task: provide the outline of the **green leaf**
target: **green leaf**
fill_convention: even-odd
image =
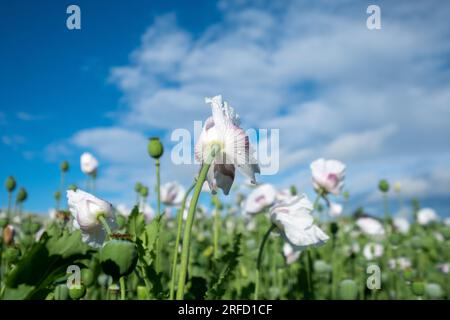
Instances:
[[[140,237],[145,227],[145,219],[143,214],[139,212],[138,206],[135,206],[132,211],[130,215],[128,220],[127,229],[128,233],[133,237],[131,238],[135,241],[138,237]]]

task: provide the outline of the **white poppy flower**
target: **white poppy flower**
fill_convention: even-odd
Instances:
[[[120,203],[114,208],[116,208],[116,212],[122,216],[126,218],[131,214],[131,209],[128,208],[128,206],[122,203]]]
[[[290,199],[275,204],[270,210],[270,216],[272,221],[279,229],[286,240],[293,246],[295,250],[302,250],[310,246],[318,246],[324,244],[329,238],[318,226],[314,224],[314,220],[311,214],[313,207],[312,203],[308,200],[307,196],[303,194],[304,195],[291,197]]]
[[[438,264],[437,266],[440,271],[446,274],[448,274],[450,270],[450,264],[448,263],[440,263],[442,264]]]
[[[279,201],[283,201],[288,199],[292,197],[292,194],[290,189],[288,188],[284,188],[286,189],[279,190],[276,195],[276,200]]]
[[[245,209],[246,213],[253,214],[258,213],[271,206],[275,201],[277,192],[275,188],[270,184],[262,184],[252,191],[248,196],[245,203]]]
[[[343,207],[342,205],[337,203],[331,202],[330,204],[329,215],[332,217],[337,217],[341,215],[343,211]]]
[[[432,222],[438,220],[438,216],[436,212],[433,209],[429,208],[422,208],[417,214],[417,220],[420,225],[427,225]]]
[[[49,209],[48,214],[50,219],[52,220],[56,219],[57,215],[57,211],[53,208],[51,209]]]
[[[444,221],[444,224],[449,227],[450,227],[450,218],[446,218]]]
[[[87,152],[86,152],[81,155],[80,160],[81,171],[86,174],[89,175],[95,174],[98,167],[98,162],[96,158],[91,154]]]
[[[361,231],[367,235],[372,236],[382,236],[386,233],[385,232],[383,225],[377,220],[373,218],[367,217],[357,218],[356,224],[361,230]]]
[[[161,202],[165,204],[166,205],[171,206],[180,205],[185,195],[185,190],[183,186],[176,182],[168,182],[161,186],[160,192],[161,198]]]
[[[388,262],[389,267],[392,269],[397,269],[404,270],[411,267],[412,265],[411,260],[405,257],[400,257],[396,259],[390,259]]]
[[[301,251],[295,250],[294,249],[288,242],[285,242],[283,246],[283,254],[286,260],[286,263],[289,265],[297,261],[300,255]]]
[[[310,167],[311,169],[314,187],[317,191],[320,190],[337,195],[340,193],[344,184],[345,172],[346,166],[342,162],[335,160],[327,160],[320,158],[311,163]]]
[[[68,202],[70,211],[73,217],[73,228],[82,230],[83,241],[94,247],[100,247],[105,239],[106,234],[101,223],[98,218],[101,214],[112,229],[115,225],[115,221],[114,210],[111,204],[92,195],[78,188],[76,191],[68,190],[67,193]]]
[[[219,95],[212,98],[206,98],[205,102],[211,104],[212,110],[212,116],[206,120],[198,141],[195,147],[195,153],[196,159],[202,163],[209,157],[210,152],[212,145],[218,145],[221,149],[216,155],[207,174],[207,179],[211,193],[216,193],[218,188],[222,189],[225,195],[228,194],[235,178],[235,169],[237,169],[254,184],[256,183],[255,174],[261,172],[253,156],[248,137],[243,129],[239,127],[240,121],[233,108],[226,103],[222,101],[222,96]]]
[[[382,256],[384,251],[384,249],[382,245],[377,243],[369,243],[365,245],[363,250],[363,254],[367,260],[373,260]]]
[[[402,217],[395,217],[393,220],[393,224],[396,229],[400,232],[404,234],[408,233],[408,232],[410,228],[410,224],[408,220],[406,218]]]
[[[438,232],[434,232],[434,236],[437,241],[442,242],[445,240],[443,235],[442,234]]]
[[[142,209],[142,212],[147,223],[148,223],[152,220],[155,215],[155,211],[154,210],[150,205],[146,204],[145,204]]]

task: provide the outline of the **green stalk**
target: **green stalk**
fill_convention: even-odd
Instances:
[[[195,183],[187,190],[182,202],[181,207],[178,213],[177,220],[178,225],[177,228],[177,232],[174,250],[172,264],[171,280],[170,287],[170,292],[169,296],[170,300],[173,300],[175,295],[175,283],[176,273],[178,261],[178,252],[181,236],[183,221],[183,214],[185,209],[187,198],[190,193],[194,188],[196,184]]]
[[[271,232],[276,228],[276,224],[272,224],[266,232],[263,237],[259,250],[258,254],[257,263],[256,277],[255,284],[254,299],[258,301],[259,293],[259,289],[260,273],[262,258],[262,256],[265,244]]]
[[[8,192],[8,207],[7,216],[9,222],[11,218],[11,210],[12,196],[12,192]]]
[[[214,259],[217,259],[219,255],[219,239],[220,219],[220,212],[218,208],[216,208],[216,211],[214,217],[214,230],[213,228],[214,234],[214,253],[213,255]]]
[[[99,222],[101,222],[109,238],[112,233],[111,229],[106,220],[103,214],[99,214],[97,218]]]
[[[186,224],[184,231],[182,252],[181,259],[181,264],[176,299],[181,301],[184,297],[184,289],[186,280],[187,270],[189,259],[189,255],[190,241],[193,223],[197,206],[198,201],[201,191],[204,182],[205,182],[207,174],[213,160],[220,149],[219,145],[212,145],[211,148],[210,153],[204,164],[203,164],[198,177],[195,187],[193,196],[190,205],[187,219]]]
[[[126,296],[125,278],[126,277],[121,277],[119,281],[120,281],[121,300],[125,300]]]
[[[160,238],[161,230],[161,223],[162,217],[161,210],[160,189],[160,160],[156,158],[155,162],[156,172],[156,182],[157,204],[157,218],[158,224],[157,229],[156,244],[156,271],[159,272],[161,271],[161,251],[162,251]]]

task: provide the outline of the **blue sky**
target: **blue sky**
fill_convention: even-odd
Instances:
[[[379,213],[379,196],[375,189],[380,177],[402,182],[404,198],[419,197],[425,205],[435,206],[441,215],[449,215],[450,195],[450,128],[449,25],[450,4],[436,1],[373,1],[381,7],[382,29],[370,31],[366,27],[366,8],[371,3],[363,1],[345,1],[339,4],[328,1],[195,1],[195,5],[189,1],[18,1],[0,4],[0,152],[1,158],[0,177],[15,176],[20,186],[26,187],[31,194],[25,208],[45,213],[53,204],[52,195],[59,185],[59,162],[66,159],[73,165],[66,180],[83,186],[84,178],[79,169],[79,156],[84,151],[92,151],[100,160],[99,194],[115,203],[133,201],[132,187],[137,180],[149,184],[154,180],[152,164],[146,153],[146,137],[160,134],[169,150],[163,161],[163,181],[178,180],[187,185],[196,171],[195,166],[175,166],[170,161],[170,133],[177,128],[193,129],[193,120],[205,120],[210,110],[203,102],[204,97],[222,93],[241,116],[244,128],[280,128],[280,172],[273,176],[262,176],[257,180],[274,183],[281,188],[294,184],[310,194],[309,161],[322,156],[340,159],[348,164],[347,187],[353,197],[353,207],[364,203],[372,213]],[[82,30],[70,31],[65,27],[68,4],[80,5]],[[5,206],[6,195],[3,190],[0,194],[0,207]]]

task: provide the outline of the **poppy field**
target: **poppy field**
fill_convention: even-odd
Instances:
[[[316,160],[309,164],[310,173],[309,182],[315,192],[307,194],[294,184],[280,189],[265,181],[253,152],[253,146],[241,125],[236,111],[219,95],[205,100],[212,114],[206,120],[195,148],[195,158],[200,164],[190,186],[174,181],[160,181],[160,171],[166,170],[159,161],[169,154],[158,137],[149,138],[147,146],[149,170],[153,171],[156,178],[151,185],[136,181],[134,206],[115,205],[99,197],[96,182],[99,164],[94,155],[86,152],[81,155],[79,165],[88,182],[82,187],[67,183],[67,173],[78,168],[78,164],[65,161],[60,164],[60,189],[54,194],[55,208],[48,214],[30,214],[26,208],[28,193],[13,176],[5,177],[3,192],[9,203],[1,204],[0,223],[1,232],[0,253],[0,298],[7,300],[37,299],[44,300],[195,300],[209,299],[380,300],[450,299],[450,219],[441,217],[433,208],[422,207],[420,199],[403,199],[402,211],[394,212],[391,205],[402,193],[402,185],[383,176],[372,189],[383,197],[384,210],[375,214],[367,213],[363,207],[350,211],[346,205],[351,200],[352,190],[346,190],[346,174],[353,169],[338,159],[323,159],[319,153]]]

